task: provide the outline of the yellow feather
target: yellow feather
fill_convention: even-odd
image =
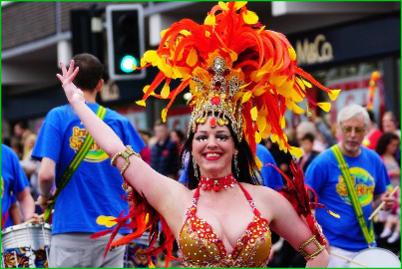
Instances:
[[[306,88],[303,82],[300,78],[296,77],[296,81],[299,86],[300,86],[303,91],[305,91]]]
[[[296,53],[294,49],[292,48],[294,47],[289,47],[288,50],[289,56],[292,61],[295,61],[296,59]]]
[[[180,31],[180,34],[185,35],[183,36],[187,36],[186,37],[191,35],[191,32],[185,29],[184,29]]]
[[[274,76],[269,79],[271,83],[272,83],[277,87],[279,87],[285,83],[288,77],[286,76]]]
[[[167,114],[167,110],[165,107],[163,110],[162,108],[161,115],[162,122],[166,122]]]
[[[289,150],[289,151],[291,154],[292,155],[297,158],[300,158],[302,156],[303,152],[301,148],[297,147],[291,146]]]
[[[189,53],[186,60],[186,63],[191,67],[195,66],[198,61],[198,56],[196,50],[192,48]]]
[[[208,25],[212,26],[216,25],[216,19],[214,15],[210,14],[208,14],[204,21],[204,25]]]
[[[247,1],[236,1],[234,6],[236,11],[237,10],[238,10],[243,7],[247,4]]]
[[[328,102],[318,102],[317,104],[323,111],[328,112],[329,112],[329,111],[331,108],[331,104]]]
[[[251,117],[253,121],[256,121],[257,120],[258,112],[257,108],[255,105],[250,111]]]
[[[309,82],[303,79],[302,80],[304,84],[307,88],[312,88],[312,84]]]
[[[340,217],[340,215],[330,210],[327,210],[328,213],[332,216],[339,219]]]
[[[255,136],[255,140],[256,144],[259,144],[261,141],[261,136],[258,131],[257,133],[256,131]]]
[[[138,100],[140,101],[136,101],[135,103],[140,106],[145,107],[146,105],[146,104],[145,100]]]
[[[160,37],[163,38],[166,33],[170,28],[169,28],[162,30],[160,33]]]
[[[333,101],[337,99],[338,95],[339,95],[341,90],[339,89],[333,89],[335,90],[330,90],[328,93],[328,95],[331,101]]]
[[[260,159],[256,156],[255,157],[255,161],[258,169],[260,170],[262,168],[263,164]]]
[[[218,4],[221,9],[225,11],[228,11],[229,9],[227,5],[227,3],[220,1],[219,0]]]
[[[144,86],[142,91],[144,92],[142,93],[146,93],[148,90],[150,86],[151,85],[146,85],[147,86]]]
[[[161,93],[160,93],[162,98],[164,99],[168,98],[168,97],[170,93],[170,88],[168,84],[165,84],[161,91]]]
[[[285,128],[286,124],[286,120],[284,116],[282,116],[280,120],[280,126],[283,130]]]
[[[255,12],[247,10],[247,11],[242,14],[243,19],[246,24],[255,24],[257,23],[259,18],[258,19],[258,15]]]
[[[250,98],[252,96],[252,92],[250,91],[246,92],[242,97],[242,99],[241,103],[243,104],[247,102]]]

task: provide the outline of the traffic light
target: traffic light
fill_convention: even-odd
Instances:
[[[136,67],[140,65],[140,59],[144,51],[144,39],[143,16],[143,9],[141,5],[135,4],[137,5],[111,5],[106,7],[107,38],[108,42],[108,69],[111,78],[115,80],[140,79],[145,77],[145,70],[135,70]]]

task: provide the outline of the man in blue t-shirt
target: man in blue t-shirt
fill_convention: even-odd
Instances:
[[[122,187],[123,179],[117,169],[111,166],[109,156],[94,143],[71,177],[69,181],[57,197],[52,218],[52,236],[49,263],[49,267],[123,267],[124,247],[112,249],[104,259],[103,254],[109,237],[103,237],[95,240],[89,238],[92,233],[108,229],[115,224],[111,220],[122,212],[127,213],[128,205],[125,199],[126,194]],[[40,195],[37,201],[45,208],[48,200],[51,196],[53,186],[59,187],[61,177],[81,146],[87,134],[86,130],[69,104],[52,109],[47,115],[39,133],[32,155],[33,157],[41,160],[39,175]],[[75,65],[79,67],[79,72],[74,81],[76,85],[82,89],[88,106],[96,113],[99,107],[96,101],[97,94],[103,87],[103,66],[95,56],[88,54],[79,54],[74,57]],[[131,145],[136,152],[141,152],[145,144],[128,120],[113,110],[107,109],[104,120],[122,140],[127,145]]]
[[[358,221],[348,193],[346,184],[338,166],[338,162],[332,150],[328,149],[315,158],[306,171],[306,184],[313,188],[317,194],[320,203],[324,204],[325,208],[316,208],[316,217],[330,245],[330,261],[327,267],[349,267],[346,260],[338,258],[335,254],[353,258],[357,252],[368,247],[368,243],[365,238]],[[366,225],[370,231],[371,224],[368,218],[373,210],[373,206],[384,200],[387,206],[391,206],[394,200],[385,194],[389,179],[385,168],[379,156],[375,152],[361,146],[369,123],[369,117],[366,110],[358,105],[349,105],[338,112],[337,125],[339,129],[340,141],[338,145],[348,166],[364,216]]]
[[[6,226],[14,223],[10,221],[9,208],[18,200],[23,216],[23,221],[30,219],[34,216],[35,207],[33,198],[30,193],[28,180],[20,165],[19,160],[17,156],[12,149],[2,143],[2,169],[1,174],[2,178],[1,183],[2,219],[2,229],[8,227]]]

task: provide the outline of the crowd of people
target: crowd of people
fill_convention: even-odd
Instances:
[[[214,7],[218,23],[206,32],[204,25],[179,23],[166,33],[160,50],[146,53],[145,62],[161,69],[156,82],[151,84],[140,103],[144,104],[148,96],[157,95],[153,90],[164,78],[168,86],[172,75],[167,69],[171,68],[182,81],[176,90],[189,86],[192,97],[192,114],[186,130],[170,129],[164,121],[156,121],[152,130],[136,130],[126,117],[97,103],[96,98],[103,85],[103,64],[94,56],[87,53],[75,55],[67,67],[61,62],[61,73],[57,74],[69,103],[49,111],[37,135],[22,122],[15,123],[12,139],[2,146],[2,229],[30,220],[51,222],[52,228],[49,267],[145,267],[163,258],[166,262],[173,261],[175,266],[206,267],[346,267],[356,254],[369,247],[378,246],[389,249],[400,257],[400,191],[390,192],[400,187],[400,132],[396,118],[391,111],[384,112],[378,125],[372,111],[356,104],[347,105],[338,111],[336,123],[330,122],[315,109],[297,125],[283,130],[284,111],[266,112],[272,108],[272,100],[291,106],[291,94],[282,92],[283,80],[268,72],[258,72],[254,69],[261,64],[280,71],[283,62],[287,62],[288,80],[295,80],[288,92],[300,94],[297,98],[304,99],[299,82],[309,81],[332,97],[335,93],[321,85],[296,66],[291,47],[283,37],[274,32],[258,30],[255,19],[242,4],[223,3]],[[255,43],[254,34],[263,36],[262,40],[276,39],[286,52],[273,62],[268,51],[257,61],[255,56],[261,52],[247,45]],[[180,27],[189,27],[203,39],[219,33],[220,37],[206,49],[203,42],[196,42]],[[174,57],[178,61],[168,68],[158,62],[165,57]],[[259,88],[264,77],[269,76],[270,90]],[[373,210],[381,203],[384,209],[371,220]],[[194,46],[188,51],[179,51],[187,44]],[[294,158],[296,147],[300,147],[301,155]],[[168,95],[172,103],[179,92]],[[228,42],[239,35],[239,44]],[[183,53],[189,53],[187,60],[181,60]],[[227,42],[225,49],[221,50],[222,42]],[[270,49],[261,45],[259,49]]]

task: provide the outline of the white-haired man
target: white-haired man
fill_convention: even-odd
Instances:
[[[328,267],[347,267],[347,260],[338,258],[336,254],[352,258],[359,251],[375,244],[372,224],[368,219],[377,203],[384,200],[389,208],[395,201],[386,194],[386,189],[390,182],[385,168],[379,156],[373,151],[361,146],[369,124],[369,116],[364,107],[354,104],[345,107],[340,110],[337,117],[337,125],[340,142],[331,148],[325,151],[315,158],[306,171],[306,183],[316,191],[320,203],[324,204],[325,208],[316,209],[316,218],[329,242],[331,255]],[[346,168],[342,169],[340,163],[347,163]]]

